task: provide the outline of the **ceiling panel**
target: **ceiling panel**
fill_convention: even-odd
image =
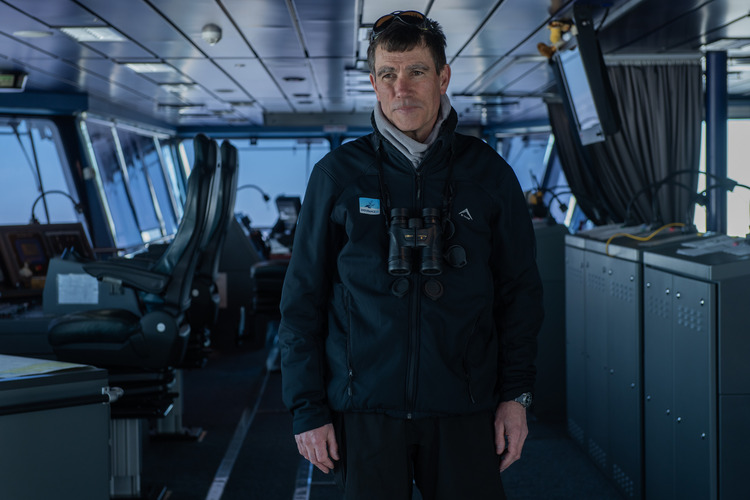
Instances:
[[[47,75],[51,77],[50,84],[56,80],[55,86],[61,84],[72,84],[79,88],[86,88],[89,93],[98,95],[115,101],[130,102],[130,107],[135,102],[150,102],[151,96],[145,92],[139,92],[114,83],[107,79],[95,74],[83,71],[79,67],[66,63],[59,63],[52,61],[36,60],[33,65],[37,82],[44,82],[40,75]],[[147,108],[149,113],[155,111],[150,103]]]
[[[484,74],[496,61],[495,57],[462,56],[457,58],[450,64],[451,70],[451,81],[449,85],[449,91],[456,94],[462,94],[467,92],[468,88],[476,79],[477,75]]]
[[[310,57],[350,57],[354,56],[357,28],[355,14],[355,2],[343,0],[324,2],[317,0],[295,0],[293,4],[299,20],[305,46]]]
[[[554,76],[551,68],[547,62],[522,64],[524,72],[509,72],[506,76],[507,81],[502,84],[495,87],[491,86],[487,89],[491,92],[496,89],[498,93],[507,94],[513,96],[541,96],[542,94],[553,90],[553,84]],[[510,78],[517,75],[515,79]]]
[[[150,60],[155,58],[157,53],[146,49],[137,44],[130,41],[125,41],[121,42],[82,42],[81,44],[91,49],[99,52],[114,60]]]
[[[741,18],[721,28],[714,30],[708,35],[701,37],[701,40],[705,42],[712,42],[722,38],[741,38],[750,39],[750,15]]]
[[[461,53],[468,56],[495,56],[499,58],[505,56],[532,34],[536,33],[550,21],[550,15],[548,11],[550,0],[505,0],[494,12],[487,22]]]
[[[750,20],[748,16],[750,6],[741,12],[737,9],[729,9],[717,11],[715,4],[710,4],[700,9],[692,11],[681,17],[676,21],[662,27],[658,30],[641,37],[633,43],[619,47],[614,53],[640,53],[645,51],[645,47],[657,48],[666,52],[677,51],[681,52],[699,50],[701,45],[712,42],[721,38],[731,37],[730,32],[747,33],[744,27],[740,26],[732,29],[733,24],[747,24]],[[706,30],[707,36],[696,36],[695,33]]]
[[[448,61],[455,57],[470,41],[476,30],[486,18],[487,12],[465,9],[449,9],[439,10],[433,9],[434,13],[430,15],[434,19],[441,25],[446,36],[446,54]]]
[[[102,57],[101,55],[82,46],[67,36],[56,30],[52,30],[46,25],[21,12],[6,4],[0,3],[0,33],[6,37],[0,37],[0,53],[9,57],[13,57],[24,60],[40,57],[45,58],[51,55],[72,60],[89,57]],[[50,36],[39,38],[24,38],[13,34],[20,31],[32,31],[47,32]]]
[[[166,61],[175,67],[183,74],[202,86],[208,93],[218,99],[229,101],[229,100],[244,101],[251,99],[237,83],[231,78],[216,64],[212,61],[207,59],[174,59]]]
[[[345,97],[346,93],[345,77],[347,69],[350,66],[351,58],[314,58],[310,60],[315,80],[322,95],[334,99],[339,99]],[[367,73],[364,77],[367,78]]]
[[[105,0],[78,0],[99,17],[131,40],[137,42],[140,52],[136,51],[129,42],[118,42],[97,43],[95,47],[115,59],[150,57],[168,58],[185,57],[195,57],[201,54],[191,42],[187,39],[154,9],[142,0],[117,1]]]
[[[526,98],[519,101],[519,107],[506,111],[506,116],[502,118],[510,123],[515,123],[520,125],[525,124],[532,126],[544,123],[547,119],[547,107],[542,97],[536,98]]]
[[[312,99],[318,100],[319,92],[315,85],[311,71],[305,59],[268,59],[266,62],[266,67],[280,87],[285,97],[295,104],[301,100],[306,101]]]
[[[294,8],[301,23],[312,21],[339,22],[346,22],[353,23],[355,20],[355,11],[356,3],[348,0],[330,0],[326,2],[322,2],[319,0],[291,0]]]
[[[89,47],[79,43],[70,37],[58,31],[54,31],[52,35],[45,38],[31,39],[20,37],[15,38],[22,43],[32,44],[39,49],[60,58],[72,61],[77,61],[83,59],[101,59],[106,57],[93,46]]]
[[[190,79],[183,75],[176,74],[166,79],[170,81],[164,81],[165,77],[158,78],[157,75],[139,74],[127,67],[123,65],[115,63],[109,60],[86,60],[81,62],[80,66],[90,73],[115,82],[119,85],[142,93],[146,95],[153,96],[158,99],[162,96],[169,95],[166,90],[162,91],[158,83],[179,84],[191,83]]]
[[[223,0],[222,3],[229,14],[238,26],[242,29],[249,27],[282,27],[291,28],[293,25],[291,17],[284,1],[254,0]],[[179,3],[181,0],[173,0]]]
[[[678,2],[642,2],[623,16],[600,31],[600,43],[605,53],[656,53],[668,50],[680,50],[680,41],[696,39],[700,33],[710,32],[736,19],[747,16],[749,10],[747,2],[722,0],[685,0]]]
[[[295,29],[291,27],[241,27],[244,34],[250,43],[258,57],[268,58],[291,57],[305,57],[304,51],[299,41],[299,38]]]
[[[302,22],[303,35],[308,53],[311,57],[353,57],[355,50],[354,24],[353,21],[334,21],[330,22],[316,21]]]
[[[0,3],[0,31],[9,35],[18,30],[39,30],[43,31],[48,29],[48,26],[19,11],[4,3]]]
[[[192,1],[189,8],[185,8],[185,2],[177,0],[152,0],[154,7],[173,22],[186,38],[190,40],[196,49],[194,54],[175,57],[197,57],[202,53],[209,57],[250,57],[254,54],[230,19],[214,0]],[[209,24],[213,24],[221,28],[221,39],[212,46],[202,38],[202,29]]]
[[[550,76],[547,72],[547,65],[546,61],[542,62],[538,60],[531,60],[520,58],[518,59],[510,59],[500,72],[496,73],[496,77],[486,86],[480,90],[479,94],[503,94],[512,91],[511,87],[518,93],[532,94],[538,91],[539,87],[548,82]],[[519,80],[524,82],[519,84]]]
[[[103,21],[87,10],[71,0],[4,0],[4,2],[11,5],[35,18],[48,26],[60,27],[61,26],[102,26],[106,24]],[[28,29],[19,27],[18,29]]]
[[[281,1],[255,0],[224,0],[223,4],[245,38],[250,44],[256,55],[266,58],[289,57],[305,57],[298,34],[285,2]]]
[[[496,7],[497,2],[488,2],[484,0],[435,0],[429,12],[429,17],[440,23],[446,36],[447,41],[446,54],[449,61],[471,40],[477,30],[487,19]]]
[[[30,91],[78,92],[79,92],[81,80],[80,73],[74,73],[70,72],[67,79],[63,76],[66,66],[53,59],[38,59],[31,61],[27,61],[22,64],[8,59],[0,58],[0,68],[4,69],[23,70],[33,74],[33,86],[29,82],[25,88]]]
[[[18,61],[32,61],[36,59],[56,59],[53,55],[25,43],[21,43],[21,42],[4,34],[0,34],[0,55],[1,55],[9,59],[14,59]]]
[[[249,95],[249,99],[257,100],[262,107],[270,110],[272,108],[276,111],[289,111],[291,110],[284,96],[276,82],[269,74],[259,60],[255,59],[217,59],[216,62],[220,67],[236,81],[240,83],[245,90]],[[282,110],[276,109],[281,105]]]

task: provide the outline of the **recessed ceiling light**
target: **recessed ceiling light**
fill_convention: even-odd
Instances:
[[[53,35],[53,31],[33,30],[22,30],[13,32],[13,36],[21,38],[40,38],[49,37]]]
[[[228,103],[233,107],[251,107],[254,105],[254,101],[233,101]]]
[[[195,105],[191,105],[181,106],[177,112],[181,115],[199,115],[208,116],[209,112],[204,104],[197,104]]]
[[[185,93],[192,90],[194,87],[194,83],[167,83],[159,85],[164,90],[172,93],[179,94]]]
[[[171,66],[167,64],[163,63],[126,63],[125,66],[138,73],[176,73],[176,70]]]
[[[80,42],[119,42],[126,41],[125,37],[111,27],[63,27],[59,29],[69,36]]]

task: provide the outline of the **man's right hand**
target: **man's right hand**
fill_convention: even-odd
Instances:
[[[339,460],[338,446],[335,438],[334,429],[332,424],[327,424],[321,427],[295,435],[295,439],[297,444],[299,453],[324,473],[327,473],[334,468],[333,460]]]

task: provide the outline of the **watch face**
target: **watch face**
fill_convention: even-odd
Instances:
[[[530,393],[525,393],[515,399],[515,401],[519,403],[527,409],[530,405],[532,401],[532,397]]]

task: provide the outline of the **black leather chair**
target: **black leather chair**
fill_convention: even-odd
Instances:
[[[280,307],[281,294],[285,277],[290,259],[282,258],[255,263],[251,268],[251,281],[253,288],[253,306],[254,327],[257,334],[264,332],[264,343],[268,350],[268,356],[266,362],[267,369],[275,371],[279,369],[278,327],[281,318]]]
[[[191,290],[192,302],[187,312],[191,333],[184,361],[181,366],[186,367],[198,367],[203,365],[210,350],[211,340],[211,331],[217,322],[220,304],[220,296],[217,284],[219,264],[230,223],[233,221],[239,168],[237,149],[227,141],[223,141],[220,149],[221,157],[221,182],[216,208],[220,212],[215,227],[210,228],[211,235],[205,248],[201,253]]]
[[[182,362],[190,333],[190,326],[186,319],[186,312],[191,304],[192,284],[201,253],[207,246],[222,214],[216,204],[219,197],[220,177],[216,143],[203,135],[195,137],[195,161],[188,183],[185,210],[174,238],[158,259],[151,261],[140,259],[122,259],[88,263],[83,266],[85,271],[99,279],[135,289],[139,297],[140,314],[120,309],[99,309],[67,314],[55,319],[50,324],[48,338],[59,359],[109,368],[137,368],[145,370],[158,370],[177,366]]]
[[[251,269],[251,281],[253,285],[253,299],[254,313],[268,320],[281,319],[280,308],[279,308],[284,279],[289,263],[289,259],[273,259],[256,263]]]

